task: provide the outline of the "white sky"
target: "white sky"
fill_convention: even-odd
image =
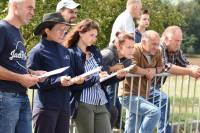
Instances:
[[[169,1],[175,4],[176,4],[180,1],[188,2],[189,1],[193,1],[191,0],[171,0]]]

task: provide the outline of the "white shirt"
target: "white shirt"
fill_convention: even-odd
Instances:
[[[125,32],[134,34],[135,28],[135,24],[133,20],[133,18],[129,12],[130,11],[126,10],[120,14],[116,19],[114,23],[112,28],[111,35],[110,39],[109,46],[111,46],[114,39],[115,39],[117,31],[118,32]]]

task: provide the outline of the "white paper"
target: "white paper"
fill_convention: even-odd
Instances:
[[[114,73],[113,73],[104,78],[100,79],[100,82],[102,82],[113,77],[117,75],[117,72],[116,72]],[[131,65],[123,69],[120,69],[128,72],[134,67],[134,66],[135,65]]]
[[[102,82],[113,77],[117,75],[116,71],[115,73],[113,73],[109,75],[106,77],[100,79],[100,82]]]
[[[70,66],[61,68],[51,71],[50,71],[42,75],[38,76],[40,78],[44,78],[54,75],[58,74],[63,72],[69,68],[69,67]]]
[[[87,72],[80,75],[82,77],[86,77],[98,72],[100,72],[102,67],[98,67],[92,70]]]

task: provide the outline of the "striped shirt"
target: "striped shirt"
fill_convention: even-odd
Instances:
[[[93,105],[103,105],[107,103],[107,99],[104,92],[101,88],[100,82],[97,83],[91,87],[84,89],[81,95],[80,100],[82,102]],[[84,68],[85,70],[85,72],[87,72],[97,67],[98,67],[98,65],[96,61],[95,60],[95,59],[92,54],[91,54],[90,58],[86,60]],[[95,76],[98,76],[98,73],[96,73]]]
[[[186,66],[191,64],[189,62],[183,54],[182,50],[178,50],[175,52],[170,52],[168,51],[165,43],[163,42],[161,42],[160,47],[161,47],[161,51],[163,58],[163,62],[165,66],[165,72],[168,72],[169,70],[172,66],[172,64],[183,67],[188,67]],[[158,86],[160,89],[161,85],[161,77],[159,77],[155,80],[157,80],[156,83],[157,83],[156,86]],[[163,85],[165,81],[167,77],[164,77],[163,83]]]
[[[167,71],[171,68],[172,64],[183,67],[185,67],[190,64],[189,62],[183,54],[184,53],[180,50],[176,50],[178,51],[172,53],[168,52],[166,45],[163,43],[161,43],[161,50],[164,61],[165,69],[166,67],[165,71]]]

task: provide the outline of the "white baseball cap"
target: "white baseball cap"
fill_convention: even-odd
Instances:
[[[58,11],[64,7],[70,9],[74,9],[80,6],[80,4],[75,2],[72,0],[62,0],[57,4],[56,11]]]

